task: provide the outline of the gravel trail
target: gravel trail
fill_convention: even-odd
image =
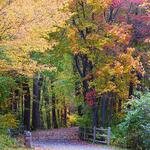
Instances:
[[[33,146],[35,149],[36,150],[115,150],[117,149],[107,147],[107,146],[93,144],[89,144],[85,142],[77,141],[61,141],[51,140],[49,141],[35,141],[33,142]]]

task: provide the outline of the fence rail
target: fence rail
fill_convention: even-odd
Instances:
[[[79,129],[79,133],[80,139],[87,141],[90,141],[94,143],[100,143],[110,145],[110,137],[111,129],[109,126],[107,129],[101,128],[95,128],[97,127],[90,128],[84,127],[80,127]]]

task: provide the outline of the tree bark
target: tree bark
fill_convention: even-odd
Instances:
[[[23,97],[24,103],[24,122],[25,128],[26,130],[30,130],[30,103],[31,99],[30,95],[30,91],[28,83],[23,83],[23,89],[24,93]]]
[[[33,129],[37,130],[35,129],[40,129],[40,86],[39,77],[37,73],[33,80],[33,99],[32,114],[32,125]]]
[[[67,108],[65,104],[64,107],[64,126],[67,127]]]
[[[98,125],[98,106],[97,102],[94,102],[93,111],[93,127],[97,127]]]
[[[54,91],[54,86],[52,81],[51,85],[52,83],[51,87],[52,91],[52,127],[54,128],[58,128],[57,120],[56,115],[56,109],[55,102],[56,104],[56,99]]]
[[[129,89],[129,98],[132,98],[130,97],[134,95],[134,86],[132,82],[130,82]]]
[[[106,114],[106,96],[105,94],[102,98],[102,106],[101,104],[102,108],[102,113],[101,111],[102,116],[101,119],[102,117],[101,121],[101,125],[103,128],[105,124]]]
[[[118,112],[121,112],[122,110],[122,101],[123,100],[119,99],[118,106]]]

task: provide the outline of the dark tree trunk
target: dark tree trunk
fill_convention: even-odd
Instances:
[[[53,128],[58,128],[57,120],[56,115],[55,101],[55,95],[53,93],[52,100],[52,124]]]
[[[80,116],[84,115],[82,113],[82,105],[79,105],[78,108],[78,115]]]
[[[115,98],[113,98],[113,113],[115,114],[117,111],[117,104]]]
[[[61,108],[61,128],[63,125],[63,110]]]
[[[118,106],[118,112],[121,112],[122,110],[122,101],[123,100],[119,99]]]
[[[108,108],[110,108],[109,121],[108,123],[110,127],[110,125],[112,120],[113,112],[113,103],[114,99],[112,98],[109,99],[110,103],[110,107]]]
[[[51,122],[50,117],[51,119],[50,115],[50,111],[47,111],[46,114],[46,119],[47,125],[47,129],[50,129],[51,127]]]
[[[101,115],[102,113],[101,121],[101,125],[103,128],[105,124],[106,114],[106,96],[103,96],[102,99],[102,103],[101,107],[102,105],[102,110]]]
[[[24,122],[24,101],[23,94],[21,94],[21,112],[22,122]]]
[[[15,90],[14,95],[13,93],[12,106],[12,111],[15,113],[17,113],[17,106],[19,93],[19,90]]]
[[[43,98],[41,98],[40,109],[40,128],[42,129],[46,128],[44,126],[44,116],[42,108],[43,108]]]
[[[30,130],[30,100],[31,102],[30,98],[31,100],[30,95],[30,91],[28,83],[23,83],[23,89],[24,93],[23,97],[24,101],[24,122],[25,128],[26,130]]]
[[[130,97],[134,95],[134,86],[132,82],[130,82],[129,89],[129,98],[132,98]]]
[[[65,104],[64,106],[64,125],[66,128],[67,124],[67,108]]]
[[[45,103],[45,111],[46,109],[45,113],[46,112],[45,116],[46,114],[46,119],[47,129],[50,129],[51,127],[51,122],[50,117],[51,119],[50,114],[50,102],[48,92],[47,83],[46,85],[47,81],[47,78],[44,78],[43,87],[43,95]]]
[[[86,55],[78,54],[80,55],[75,55],[74,57],[76,68],[81,78],[86,78],[88,79],[84,79],[82,83],[83,87],[83,95],[85,100],[86,93],[89,91],[89,85],[88,83],[90,79],[91,81],[92,77],[90,77],[90,72],[91,74],[93,66],[92,64],[88,59]]]
[[[93,127],[97,127],[98,125],[98,104],[95,102],[93,106]]]
[[[56,107],[55,102],[56,104],[56,99],[54,91],[54,86],[52,81],[51,85],[52,83],[51,87],[52,91],[52,127],[54,128],[58,128],[57,120],[56,115]]]
[[[47,128],[50,129],[51,127],[51,122],[50,117],[51,119],[50,114],[50,110],[49,106],[50,108],[49,103],[49,97],[47,95],[45,98],[45,102],[46,116]]]
[[[39,78],[37,73],[35,77],[34,76],[33,85],[33,99],[32,114],[32,125],[33,129],[37,130],[35,129],[40,129],[40,83]]]
[[[60,111],[61,110],[57,109],[57,113],[58,123],[58,127],[60,127],[60,123],[61,125],[60,121],[61,122],[60,118],[61,120],[60,115]]]

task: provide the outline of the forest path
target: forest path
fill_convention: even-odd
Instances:
[[[33,146],[35,149],[36,150],[116,150],[118,149],[108,147],[106,146],[101,145],[91,144],[85,142],[79,141],[57,141],[51,140],[49,141],[35,141],[33,142]]]
[[[36,131],[32,133],[33,139],[33,146],[35,149],[36,150],[115,150],[117,149],[107,147],[107,146],[102,145],[90,144],[86,142],[80,141],[79,136],[79,131],[78,133],[79,128],[77,127],[72,127],[70,128],[65,128],[57,129],[42,131]]]

